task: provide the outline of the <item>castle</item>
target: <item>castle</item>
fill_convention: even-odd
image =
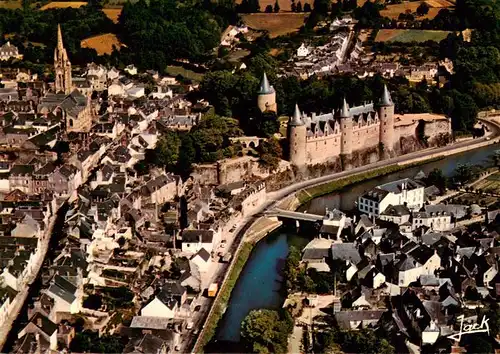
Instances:
[[[444,136],[451,137],[452,133],[450,119],[442,115],[426,114],[413,114],[397,115],[394,111],[394,105],[387,86],[384,86],[383,93],[377,104],[371,103],[350,107],[344,98],[342,107],[329,113],[309,116],[302,113],[296,104],[293,115],[288,122],[289,161],[297,166],[313,165],[335,160],[343,156],[349,160],[356,152],[377,151],[383,156],[392,156],[397,153],[405,152],[401,147],[403,141],[416,141],[424,137],[429,145],[438,145]],[[276,111],[276,93],[264,75],[258,95],[258,106],[261,111]]]

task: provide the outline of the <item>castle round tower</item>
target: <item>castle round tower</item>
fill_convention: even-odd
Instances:
[[[277,113],[276,94],[275,90],[269,83],[266,73],[264,73],[260,86],[258,93],[257,102],[258,107],[261,112],[270,111]]]
[[[344,97],[343,105],[340,111],[341,139],[341,155],[350,155],[352,152],[352,146],[353,124],[353,119],[349,108]]]
[[[288,130],[289,152],[289,159],[291,163],[297,166],[301,166],[306,164],[307,158],[307,128],[301,117],[301,114],[297,104],[296,106],[293,115],[288,122]]]
[[[378,105],[378,114],[380,122],[380,142],[383,146],[384,152],[388,153],[393,151],[395,143],[394,120],[394,104],[391,97],[388,89],[385,84],[383,94]]]

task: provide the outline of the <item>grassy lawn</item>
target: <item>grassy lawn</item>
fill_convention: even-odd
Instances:
[[[424,42],[429,40],[438,42],[446,38],[450,32],[448,31],[421,30],[407,29],[383,29],[378,31],[375,41],[378,42],[401,42],[405,43],[416,42]]]
[[[172,76],[182,75],[184,77],[190,80],[200,82],[203,78],[203,74],[197,73],[179,66],[168,66],[166,70],[167,73]]]
[[[297,32],[304,23],[307,13],[257,13],[253,14],[246,14],[241,16],[245,24],[249,27],[256,30],[265,30],[269,32],[269,36],[272,38],[291,33]]]

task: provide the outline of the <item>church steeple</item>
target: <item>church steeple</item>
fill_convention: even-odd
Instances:
[[[62,50],[64,49],[62,36],[61,27],[59,23],[58,25],[57,42],[57,46],[58,50]]]
[[[54,60],[55,82],[55,92],[62,92],[66,94],[71,93],[72,89],[71,68],[71,64],[68,58],[67,53],[65,49],[63,44],[62,33],[60,24],[58,24],[57,35],[57,45],[54,52]]]

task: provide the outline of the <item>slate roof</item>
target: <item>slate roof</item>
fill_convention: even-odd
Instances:
[[[210,258],[210,254],[205,248],[201,248],[197,253],[196,255],[200,256],[206,263]]]
[[[378,321],[386,310],[361,310],[359,311],[342,311],[335,313],[335,317],[340,327],[346,329],[350,329],[350,321],[355,321],[374,320]]]
[[[10,171],[10,175],[15,176],[21,176],[30,175],[34,172],[35,166],[31,165],[14,164]]]
[[[357,248],[354,243],[336,243],[331,246],[332,254],[332,260],[347,260],[354,264],[361,262],[361,257]]]
[[[49,319],[41,314],[37,312],[31,319],[30,322],[34,324],[36,326],[44,333],[49,337],[57,330],[58,326]]]
[[[77,289],[73,284],[57,274],[54,278],[54,283],[49,287],[48,292],[58,296],[70,304],[76,299],[75,293]]]
[[[185,242],[197,242],[201,241],[203,243],[212,243],[213,241],[213,231],[211,230],[184,230],[182,234],[182,241]]]
[[[304,252],[302,258],[303,261],[309,261],[322,260],[328,257],[329,255],[329,249],[309,248],[308,248],[304,250]]]
[[[435,251],[432,249],[424,245],[420,245],[420,246],[416,248],[410,252],[410,255],[417,260],[420,264],[424,264],[433,256]]]
[[[416,261],[413,257],[404,255],[400,260],[395,266],[399,271],[407,271],[415,268],[421,266],[421,264]]]
[[[381,214],[381,215],[394,216],[399,216],[410,215],[410,211],[409,210],[406,206],[402,205],[389,205]]]

